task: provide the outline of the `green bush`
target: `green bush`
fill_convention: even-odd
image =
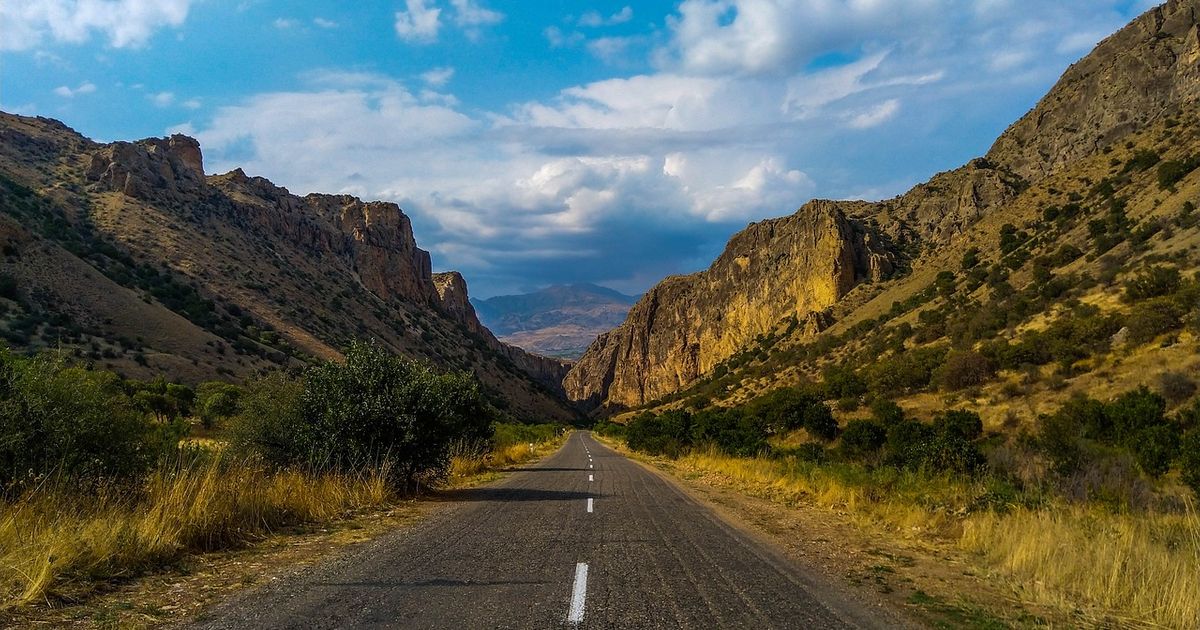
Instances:
[[[833,365],[825,369],[823,373],[823,381],[824,395],[826,399],[858,398],[867,392],[867,384],[851,366]]]
[[[921,390],[929,386],[935,372],[944,361],[947,351],[945,347],[930,347],[913,349],[878,362],[868,367],[866,371],[866,379],[869,384],[869,391],[879,397],[890,397]]]
[[[464,373],[438,374],[425,364],[391,354],[373,344],[354,343],[347,351],[344,363],[329,362],[309,368],[297,384],[280,378],[251,387],[238,420],[241,442],[274,464],[353,472],[383,465],[390,466],[394,481],[410,484],[422,476],[437,477],[446,471],[452,443],[479,443],[492,437],[494,410],[487,404],[475,380]]]
[[[630,421],[626,431],[627,445],[632,449],[654,454],[675,457],[681,454],[691,444],[691,413],[675,410],[659,415],[648,412],[641,414]]]
[[[949,354],[946,358],[945,363],[939,368],[935,377],[946,390],[954,391],[981,385],[991,379],[995,375],[995,370],[990,360],[979,353],[972,351],[957,351]]]
[[[1124,321],[1127,328],[1129,341],[1135,344],[1147,343],[1166,333],[1178,330],[1184,326],[1183,315],[1180,311],[1179,307],[1173,300],[1161,298],[1142,302],[1134,306]]]
[[[239,410],[239,402],[243,392],[240,387],[219,381],[211,381],[200,384],[197,388],[195,398],[196,409],[204,426],[210,428],[220,421],[235,416]]]
[[[1194,428],[1186,434],[1182,441],[1180,451],[1181,455],[1180,459],[1181,477],[1184,482],[1200,497],[1200,428]]]
[[[872,420],[857,419],[849,422],[841,433],[841,448],[844,455],[850,459],[864,459],[877,453],[887,443],[887,430],[880,424]]]
[[[1133,302],[1169,295],[1179,290],[1183,281],[1177,268],[1155,265],[1140,270],[1131,278],[1124,283],[1124,296],[1126,301]]]
[[[804,427],[810,436],[823,441],[830,441],[837,437],[839,428],[837,423],[828,407],[823,403],[818,401],[807,407],[804,412]]]
[[[1180,434],[1176,425],[1163,423],[1141,429],[1134,437],[1131,443],[1131,449],[1140,466],[1145,473],[1152,477],[1157,478],[1166,473],[1179,453],[1180,445]]]
[[[904,419],[889,426],[886,441],[888,453],[887,460],[892,465],[904,468],[917,469],[923,466],[927,458],[928,448],[934,437],[934,433],[931,427],[916,420]]]
[[[125,478],[145,473],[176,442],[181,431],[178,425],[155,425],[138,411],[115,374],[74,366],[58,355],[47,354],[29,359],[19,359],[6,352],[0,355],[0,485],[5,491],[17,490],[55,473],[70,478]]]
[[[902,408],[894,402],[886,399],[876,399],[871,403],[870,408],[872,417],[883,426],[890,427],[905,420],[905,414]]]
[[[815,437],[828,440],[836,436],[836,425],[828,408],[813,391],[796,388],[781,388],[757,398],[744,407],[745,414],[758,418],[762,427],[769,433],[782,433],[802,428],[806,429]]]
[[[712,444],[731,455],[740,456],[753,456],[764,450],[767,446],[765,429],[760,418],[750,414],[745,414],[739,409],[728,409],[710,408],[695,414],[691,420],[691,445]]]
[[[565,425],[550,423],[541,423],[533,424],[509,422],[498,422],[493,425],[493,434],[490,441],[493,448],[500,448],[511,445],[545,442],[568,430]]]
[[[1160,395],[1143,386],[1121,395],[1105,406],[1105,412],[1111,432],[1109,441],[1116,444],[1129,445],[1146,429],[1159,426],[1166,422],[1165,414],[1166,402]]]

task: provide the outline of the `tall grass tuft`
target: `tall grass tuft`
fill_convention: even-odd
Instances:
[[[1012,586],[1022,599],[1048,605],[1071,615],[1080,613],[1097,626],[1200,628],[1200,518],[1190,504],[1182,512],[1149,510],[1114,511],[1103,506],[1073,504],[1041,498],[1028,505],[1011,502],[1012,497],[997,480],[926,475],[883,468],[869,470],[857,465],[830,464],[818,465],[792,458],[735,458],[711,449],[682,456],[675,464],[684,472],[716,474],[741,491],[787,505],[805,501],[847,513],[858,522],[887,528],[898,536],[934,536],[965,551]]]
[[[134,575],[180,558],[183,554],[238,546],[264,537],[279,528],[307,522],[320,522],[346,517],[355,511],[382,506],[394,498],[384,469],[360,475],[290,471],[272,472],[247,460],[232,461],[218,457],[188,458],[154,471],[143,486],[132,489],[127,486],[101,487],[86,493],[66,483],[35,489],[0,509],[0,606],[7,607],[41,600],[66,599],[83,594],[97,581]]]
[[[1020,510],[1007,514],[987,513],[973,516],[966,521],[960,547],[981,556],[988,565],[1014,579],[1025,597],[1066,610],[1081,608],[1083,613],[1100,621],[1110,617],[1125,626],[1139,625],[1179,628],[1200,628],[1200,524],[1193,509],[1184,514],[1141,513],[1119,514],[1093,508],[1072,506],[1038,511]]]

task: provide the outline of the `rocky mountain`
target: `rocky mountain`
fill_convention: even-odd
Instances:
[[[529,294],[498,296],[473,302],[482,321],[504,342],[539,354],[576,360],[599,335],[618,326],[637,299],[607,288],[586,283],[568,285],[554,285]]]
[[[474,371],[500,405],[529,420],[570,419],[574,414],[557,393],[566,365],[503,344],[478,322],[459,274],[433,274],[429,253],[417,246],[409,219],[395,203],[365,202],[347,195],[298,195],[239,170],[207,177],[199,144],[186,136],[107,144],[95,143],[54,120],[0,114],[0,326],[0,332],[15,349],[60,346],[105,367],[137,377],[160,373],[191,382],[217,377],[245,378],[266,369],[335,356],[352,338],[373,339],[398,352],[429,360],[443,367]]]
[[[1139,182],[1136,176],[1174,152],[1180,165],[1193,166],[1186,144],[1178,142],[1200,90],[1200,0],[1173,0],[1142,15],[1069,69],[1042,101],[997,140],[985,157],[935,177],[897,198],[880,202],[812,201],[790,216],[754,224],[732,238],[724,253],[704,272],[665,280],[639,300],[622,326],[597,339],[564,380],[568,396],[589,406],[617,410],[668,399],[718,378],[728,390],[750,380],[769,381],[770,366],[785,368],[772,354],[795,356],[797,349],[846,332],[854,324],[910,313],[913,323],[937,274],[960,272],[959,257],[974,246],[976,259],[1006,260],[997,273],[1025,277],[1030,267],[1011,266],[1004,239],[1015,241],[1047,228],[1041,216],[1046,207],[1068,208],[1075,223],[1051,226],[1085,246],[1092,246],[1096,230],[1104,231],[1104,205],[1083,206],[1098,182],[1107,178],[1109,196]],[[1147,202],[1145,215],[1122,218],[1122,236],[1136,220],[1162,223],[1164,199]],[[1094,212],[1092,233],[1078,215]],[[1119,196],[1121,209],[1140,207]],[[1039,243],[1033,251],[1070,242]]]

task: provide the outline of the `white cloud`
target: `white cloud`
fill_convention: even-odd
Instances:
[[[639,39],[631,37],[602,37],[591,40],[587,44],[587,49],[591,54],[600,59],[609,62],[615,61],[626,55],[632,46],[639,42]]]
[[[625,6],[621,10],[606,17],[597,11],[593,10],[585,13],[581,16],[577,22],[578,26],[592,28],[617,25],[629,22],[633,16],[633,10],[631,6]]]
[[[577,32],[566,33],[556,26],[549,26],[542,32],[552,48],[563,48],[575,46],[584,40],[585,36],[581,33]]]
[[[1031,104],[1078,53],[1071,51],[1125,21],[1114,9],[1120,0],[1077,0],[1031,5],[1014,0],[985,0],[966,8],[952,0],[684,0],[663,31],[589,40],[579,29],[602,25],[625,13],[589,15],[543,31],[551,47],[585,46],[597,56],[633,55],[653,45],[648,72],[564,87],[556,95],[481,113],[448,92],[454,69],[433,67],[405,84],[383,75],[327,71],[310,73],[297,90],[261,94],[217,110],[209,121],[196,124],[210,162],[218,169],[242,166],[297,191],[343,192],[398,201],[411,213],[422,243],[434,251],[436,265],[461,267],[478,287],[586,279],[616,279],[637,290],[664,274],[691,270],[706,263],[734,229],[748,220],[788,213],[811,197],[892,196],[932,173],[961,164],[965,145],[982,154],[992,139],[985,129],[1002,128],[1011,112]],[[408,0],[403,14],[411,36],[437,38],[439,27],[472,29],[466,10],[490,11],[477,4]],[[918,125],[889,124],[903,112]]]
[[[107,39],[108,45],[117,48],[144,46],[156,30],[165,27],[178,27],[184,23],[193,0],[4,0],[0,5],[0,23],[3,27],[3,36],[0,40],[0,50],[26,50],[48,43],[83,44],[96,33]]]
[[[327,29],[333,29],[338,27],[340,25],[335,21],[321,17],[315,17],[313,20],[313,24],[320,28]]]
[[[164,91],[149,96],[152,103],[157,107],[163,108],[171,106],[175,101],[175,96],[172,92]]]
[[[481,6],[477,0],[449,0],[455,11],[454,21],[458,26],[473,27],[498,24],[505,19],[504,14]]]
[[[437,40],[441,24],[441,9],[434,6],[427,6],[426,0],[406,0],[406,10],[397,11],[395,15],[395,29],[399,37],[406,41],[418,43],[431,43]]]
[[[420,77],[423,82],[432,87],[440,87],[445,86],[453,77],[456,70],[452,67],[441,67],[434,68],[421,74]]]
[[[193,110],[198,109],[202,107],[202,101],[199,99],[193,98],[182,102],[181,104],[184,108]]]
[[[876,127],[894,118],[900,109],[900,101],[897,99],[890,99],[878,105],[851,116],[847,124],[850,128],[857,129],[868,129]]]
[[[83,95],[93,93],[98,89],[92,82],[85,82],[73,89],[65,85],[54,89],[52,93],[64,98],[72,98],[78,95]]]
[[[281,30],[288,30],[297,27],[299,24],[298,20],[289,18],[277,18],[272,23],[275,28]]]

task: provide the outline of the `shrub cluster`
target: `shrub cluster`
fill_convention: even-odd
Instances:
[[[232,423],[236,445],[260,455],[271,465],[354,472],[385,465],[391,469],[395,481],[410,484],[422,477],[436,477],[445,474],[453,442],[479,442],[490,439],[495,412],[472,377],[464,373],[440,374],[425,364],[389,353],[375,344],[355,343],[347,350],[344,363],[328,362],[311,368],[297,381],[277,374],[251,385],[241,403],[244,412]]]
[[[1166,400],[1144,386],[1106,402],[1080,395],[1067,402],[1056,413],[1041,417],[1039,424],[1038,443],[1060,475],[1069,475],[1079,470],[1087,461],[1102,457],[1106,449],[1116,448],[1127,451],[1134,457],[1145,474],[1157,478],[1166,473],[1181,454],[1183,445],[1200,439],[1194,418],[1200,409],[1193,408],[1172,419],[1166,415]],[[1193,461],[1193,455],[1188,452],[1181,462],[1184,479],[1200,480],[1200,461]],[[1194,488],[1200,493],[1200,484],[1193,484]]]
[[[182,429],[178,423],[155,423],[141,410],[118,376],[108,372],[88,370],[71,364],[59,354],[46,354],[26,359],[4,352],[0,357],[0,489],[9,492],[19,491],[53,474],[74,479],[121,478],[143,474],[177,441]]]

